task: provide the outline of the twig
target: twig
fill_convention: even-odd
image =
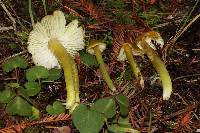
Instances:
[[[189,15],[184,22],[184,23],[180,29],[175,36],[175,37],[172,38],[168,43],[168,44],[164,49],[164,51],[168,51],[169,48],[174,46],[175,42],[182,36],[184,32],[188,30],[188,29],[200,16],[200,14],[199,14],[196,16],[186,25],[186,23],[194,10],[194,9],[197,5],[199,2],[199,0],[197,0],[197,1],[192,9],[189,14]]]
[[[31,0],[29,0],[29,13],[31,20],[32,26],[36,25],[35,24],[33,16],[32,8],[31,4],[32,6]]]
[[[42,0],[45,13],[45,15],[47,15],[46,2],[45,0]]]
[[[16,24],[15,20],[7,9],[3,2],[0,0],[0,4],[8,16],[12,22],[13,24],[13,28],[16,33]]]
[[[11,26],[7,27],[0,27],[0,31],[7,31],[13,29],[15,29]]]
[[[6,58],[0,61],[0,67],[2,63],[10,59],[11,58],[16,57],[16,56],[25,54],[29,51],[25,50],[19,53],[17,53]]]
[[[162,122],[170,119],[177,116],[189,111],[194,110],[192,109],[196,108],[196,105],[194,104],[184,109],[178,111],[169,115],[168,115],[161,119],[152,121],[152,124],[154,124],[159,121],[160,122]]]
[[[200,76],[200,74],[190,74],[192,75],[187,75],[178,77],[173,80],[173,81],[185,78],[193,77],[198,76]]]
[[[82,20],[86,19],[77,12],[71,8],[69,8],[69,7],[65,5],[64,8],[64,9],[68,10],[68,11],[76,16],[81,18]]]

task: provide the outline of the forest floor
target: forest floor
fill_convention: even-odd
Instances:
[[[195,132],[198,128],[200,131],[200,19],[198,19],[188,27],[186,27],[193,19],[196,15],[200,14],[200,2],[193,0],[170,0],[166,2],[165,0],[147,0],[147,2],[126,0],[97,0],[92,4],[86,1],[70,0],[63,1],[59,0],[46,0],[47,9],[47,13],[50,14],[56,9],[60,9],[66,14],[66,18],[70,21],[74,18],[78,18],[85,30],[87,43],[89,39],[103,39],[109,46],[103,53],[104,60],[108,67],[111,78],[117,86],[117,90],[129,97],[130,104],[129,109],[129,119],[133,128],[143,132],[148,132],[150,128],[152,132],[169,132],[176,133],[185,132]],[[142,58],[136,57],[137,61],[140,65],[145,84],[143,89],[138,86],[134,78],[130,73],[130,68],[128,62],[120,62],[116,60],[115,41],[119,39],[114,33],[119,33],[118,28],[129,28],[133,31],[144,30],[149,29],[159,31],[165,42],[165,47],[158,52],[160,57],[165,63],[168,71],[172,80],[173,88],[173,92],[169,100],[166,101],[162,100],[162,85],[151,63],[147,57]],[[27,42],[28,36],[32,28],[29,13],[28,1],[24,0],[0,0],[0,90],[4,88],[8,83],[16,79],[16,73],[12,72],[5,74],[2,69],[3,64],[12,57],[18,55],[25,57],[29,61],[29,66],[34,66],[31,57],[27,50]],[[81,103],[92,102],[103,97],[110,96],[108,88],[106,84],[103,80],[98,67],[91,63],[86,61],[81,56],[86,51],[81,51],[79,56],[76,57],[76,62],[78,66],[80,85],[80,93]],[[56,99],[65,100],[66,94],[64,87],[65,86],[64,79],[61,78],[50,84],[46,84],[37,96],[30,98],[34,101],[41,112],[41,118],[37,121],[42,121],[42,118],[46,117],[45,107]],[[11,116],[6,113],[4,104],[0,104],[0,129],[8,128],[16,131],[20,131],[18,124],[27,119],[19,116]],[[40,21],[43,16],[45,16],[42,1],[36,0],[32,2],[32,9],[35,22]],[[67,124],[76,132],[74,128],[71,124],[71,119],[69,118],[61,122],[51,122],[42,124],[40,131],[43,131],[56,132],[47,127],[56,127],[60,124],[65,125]],[[25,81],[25,75],[21,69],[18,73],[18,78],[23,84]],[[184,27],[186,29],[174,43],[172,41],[179,31],[183,31]],[[30,128],[30,126],[21,127],[22,128]]]

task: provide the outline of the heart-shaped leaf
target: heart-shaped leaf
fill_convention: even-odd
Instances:
[[[104,119],[105,119],[103,115],[100,113],[99,113],[92,109],[84,105],[81,105],[77,106],[72,114],[72,119],[75,126],[79,131],[81,133],[99,133],[99,132],[101,129],[104,123]]]
[[[124,116],[128,115],[128,111],[129,101],[128,97],[125,96],[121,94],[120,94],[116,96],[116,99],[120,107],[120,113]]]
[[[14,57],[10,59],[5,63],[3,64],[3,68],[2,66],[4,72],[9,72],[17,68],[20,68],[25,69],[28,65],[27,61],[22,57],[21,56],[18,56]]]
[[[6,89],[2,91],[0,91],[0,103],[8,103],[15,95],[11,90],[7,89]]]
[[[56,101],[52,104],[54,105],[49,105],[46,107],[46,111],[51,115],[57,115],[65,112],[65,108],[63,104],[60,102]]]
[[[53,81],[58,79],[62,76],[61,69],[56,69],[54,68],[49,70],[49,74],[48,78],[43,81]]]
[[[83,63],[89,66],[94,67],[98,67],[99,65],[95,57],[95,56],[92,55],[83,51],[80,51],[80,58]]]
[[[10,115],[15,115],[26,116],[30,116],[32,113],[32,106],[26,101],[19,96],[17,96],[7,104],[6,108],[6,112]]]
[[[104,114],[106,118],[112,118],[116,113],[116,106],[115,101],[111,98],[105,98],[97,100],[94,104],[94,109],[98,111],[99,112]]]
[[[40,92],[41,88],[42,87],[38,84],[40,83],[34,82],[26,82],[24,85],[26,89],[25,89],[27,94],[30,96],[34,96]]]
[[[29,81],[33,81],[38,80],[44,78],[48,78],[49,74],[49,73],[48,69],[47,69],[42,66],[35,66],[27,70],[26,75],[26,79]]]

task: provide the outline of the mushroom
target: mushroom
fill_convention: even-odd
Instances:
[[[156,47],[153,45],[157,44],[162,48],[164,44],[164,42],[162,38],[159,33],[154,31],[149,31],[151,32],[147,32],[137,38],[136,43],[139,48],[146,54],[152,63],[154,68],[155,68],[162,82],[163,90],[163,100],[167,100],[169,99],[172,92],[172,84],[170,76],[165,66],[164,62],[160,59],[155,50],[156,50]]]
[[[66,85],[67,94],[66,103],[66,109],[67,107],[71,113],[79,102],[79,88],[78,71],[75,63],[73,59],[73,57],[78,53],[76,52],[84,48],[85,43],[84,42],[84,32],[82,28],[83,27],[78,27],[78,20],[74,20],[66,26],[66,22],[64,14],[62,11],[54,11],[53,15],[48,15],[43,18],[42,18],[41,22],[36,23],[28,38],[28,50],[32,55],[33,62],[37,65],[43,66],[49,69],[57,67],[58,68],[62,67],[63,68]]]
[[[144,88],[144,81],[140,70],[138,66],[136,61],[135,60],[133,56],[133,54],[136,55],[140,55],[142,54],[140,49],[136,47],[134,47],[129,43],[123,43],[118,56],[117,59],[119,61],[123,61],[128,60],[130,64],[132,71],[135,77],[140,83],[141,87]]]
[[[88,46],[87,48],[87,52],[91,54],[96,56],[97,61],[99,64],[100,70],[104,79],[108,86],[113,92],[117,90],[116,89],[114,85],[113,84],[112,80],[111,80],[109,75],[105,67],[104,62],[102,56],[102,54],[101,54],[106,48],[106,44],[100,41],[94,40],[92,40]]]

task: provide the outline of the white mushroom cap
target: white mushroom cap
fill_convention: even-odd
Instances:
[[[95,47],[99,47],[99,49],[102,53],[106,48],[106,44],[102,42],[98,41],[93,41],[95,42],[92,41],[87,48],[87,52],[93,55],[95,54],[94,51],[93,47],[94,48]]]
[[[137,46],[141,49],[142,49],[141,45],[141,41],[144,40],[148,45],[149,43],[149,45],[152,49],[156,50],[156,46],[154,45],[158,44],[161,49],[162,49],[164,45],[164,41],[159,33],[154,31],[149,31],[151,32],[148,32],[143,35],[144,36],[139,39],[142,39],[137,42]]]
[[[117,58],[118,61],[123,61],[127,60],[127,59],[124,48],[122,46],[119,53],[119,54]]]
[[[50,39],[57,39],[66,49],[68,53],[72,56],[74,56],[77,52],[78,51],[84,48],[85,43],[84,42],[84,32],[82,28],[83,27],[78,27],[78,20],[74,20],[66,26],[66,22],[64,14],[62,11],[54,11],[53,15],[48,15],[43,18],[42,18],[41,22],[36,23],[36,24],[30,34],[28,40],[28,50],[32,55],[33,60],[36,65],[44,66],[45,67],[49,69],[52,68],[56,67],[60,68],[60,66],[56,58],[53,54],[48,48],[48,43]]]

